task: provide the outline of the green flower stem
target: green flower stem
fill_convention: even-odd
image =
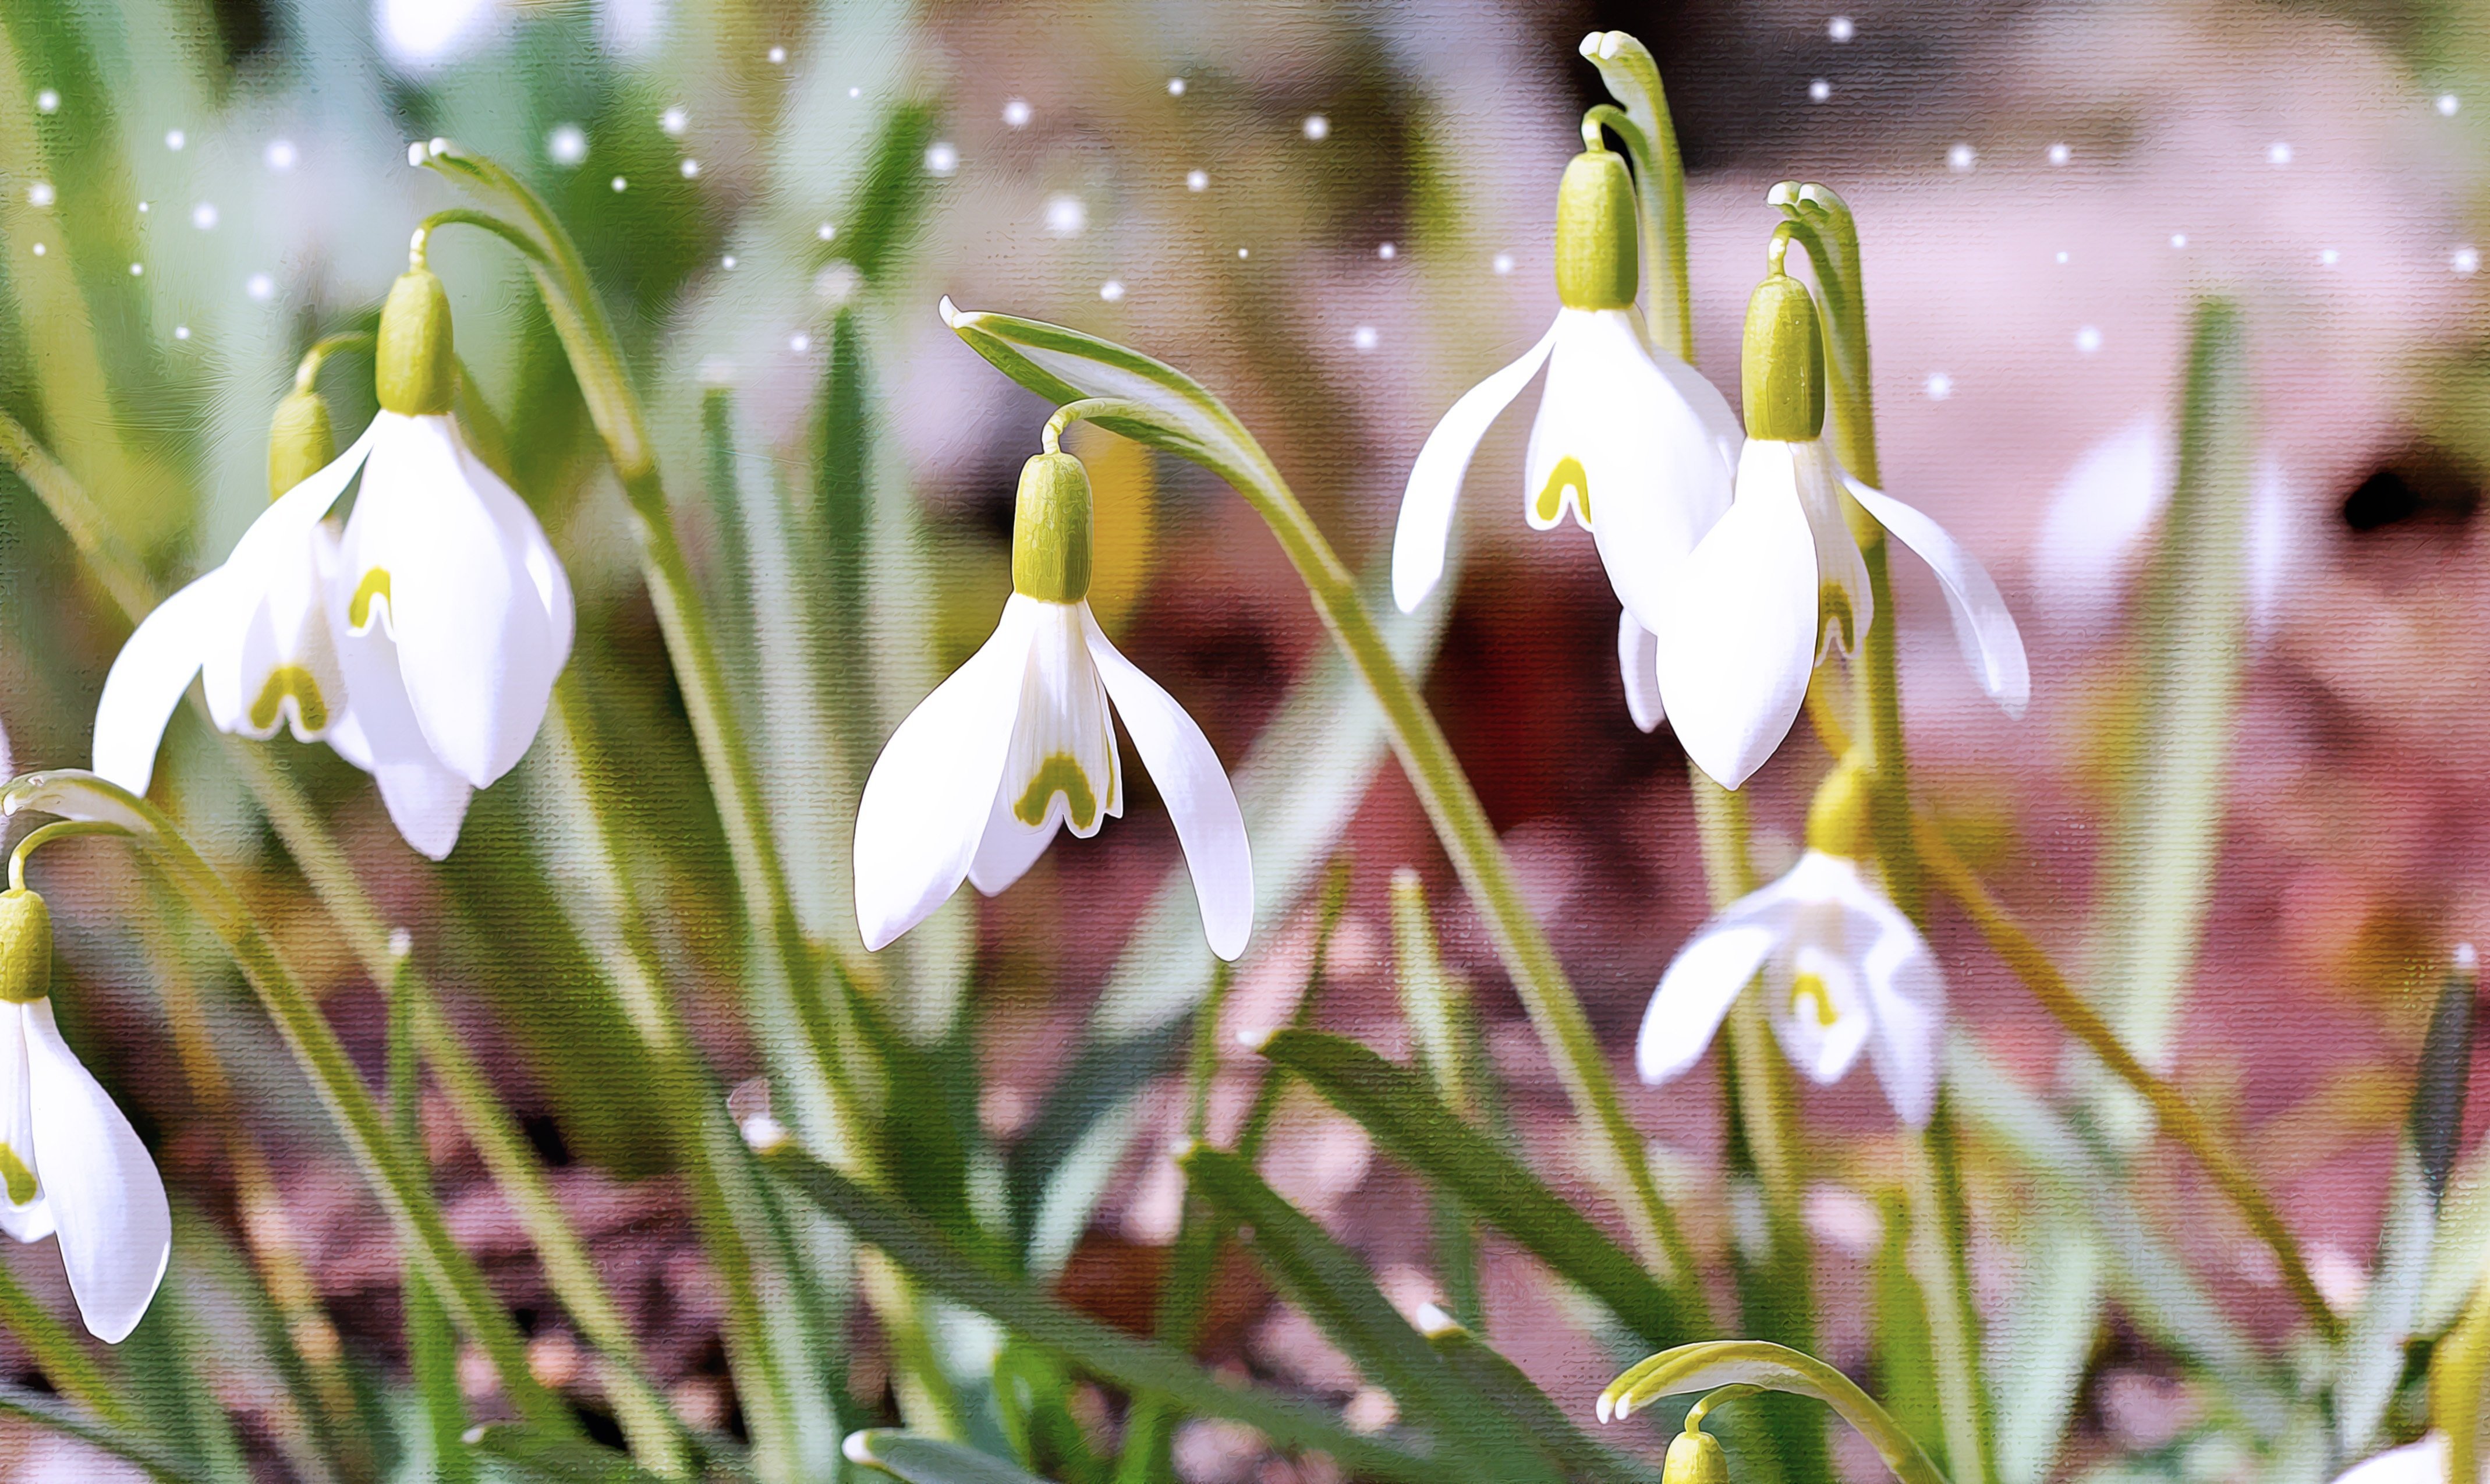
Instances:
[[[556,1296],[605,1362],[609,1397],[636,1456],[653,1469],[689,1472],[680,1428],[649,1377],[636,1342],[540,1170],[532,1149],[439,1007],[436,994],[419,979],[415,1029],[439,1086],[526,1231]],[[261,747],[241,739],[225,738],[227,755],[364,972],[380,985],[401,971],[381,917],[330,829],[295,783]],[[143,618],[160,598],[136,557],[120,538],[77,480],[14,420],[0,412],[0,456],[36,494],[76,546],[90,572],[133,624]]]
[[[424,163],[516,205],[534,233],[483,214],[442,214],[438,219],[480,226],[520,247],[631,509],[644,573],[721,820],[754,945],[769,958],[772,973],[758,976],[768,992],[789,998],[812,1064],[789,1100],[796,1121],[852,1172],[879,1183],[877,1144],[848,1065],[870,1053],[843,1000],[851,976],[806,939],[797,918],[757,768],[733,705],[723,665],[693,573],[678,538],[640,399],[627,375],[615,335],[573,241],[540,197],[497,162],[451,149],[425,155]],[[821,992],[825,968],[837,970],[842,995]]]
[[[2287,1225],[2247,1168],[2222,1142],[2176,1085],[2148,1068],[2073,986],[2035,938],[2000,903],[1952,847],[1932,820],[1923,813],[1914,822],[1920,856],[1929,878],[1954,899],[1990,946],[2054,1019],[2151,1105],[2162,1128],[2199,1161],[2216,1185],[2276,1259],[2286,1286],[2315,1326],[2331,1339],[2340,1338],[2342,1323],[2327,1303]]]
[[[1231,484],[1269,525],[1335,639],[1374,694],[1385,715],[1393,745],[1462,882],[1485,916],[1491,937],[1579,1118],[1605,1146],[1606,1176],[1619,1191],[1619,1204],[1646,1260],[1678,1295],[1698,1333],[1712,1324],[1692,1255],[1658,1189],[1639,1135],[1626,1115],[1606,1061],[1557,955],[1524,902],[1496,834],[1442,732],[1411,682],[1395,662],[1347,568],[1265,454],[1239,427],[1230,446],[1190,445],[1198,461]],[[1057,426],[1078,419],[1156,427],[1180,440],[1189,436],[1150,402],[1090,397],[1065,406],[1054,416]]]
[[[513,1408],[535,1427],[564,1437],[579,1436],[578,1422],[566,1404],[536,1381],[526,1362],[524,1341],[473,1263],[451,1237],[430,1190],[424,1161],[395,1134],[319,1006],[244,902],[161,814],[147,802],[90,772],[63,770],[25,775],[0,791],[0,814],[26,808],[115,820],[129,826],[175,889],[225,946],[277,1025],[424,1274],[433,1283],[464,1334],[488,1359]]]
[[[1966,1260],[1967,1221],[1951,1110],[1941,1092],[1932,1120],[1918,1141],[1906,1186],[1912,1208],[1911,1239],[1931,1338],[1948,1457],[1962,1484],[1984,1484],[1995,1476],[1989,1403],[1982,1372],[1982,1334]],[[1870,823],[1887,893],[1905,914],[1925,925],[1925,899],[1912,824],[1907,755],[1902,729],[1888,541],[1882,527],[1845,496],[1844,505],[1867,569],[1876,620],[1869,625],[1852,663],[1857,713],[1866,723],[1859,758],[1872,778]],[[1868,333],[1856,224],[1839,195],[1819,186],[1783,183],[1769,197],[1786,217],[1775,244],[1793,238],[1808,250],[1818,279],[1836,455],[1856,478],[1881,488],[1874,429]]]
[[[1579,52],[1594,63],[1622,110],[1597,105],[1586,119],[1618,134],[1636,167],[1643,250],[1652,282],[1644,307],[1651,340],[1691,364],[1694,358],[1686,223],[1686,193],[1683,163],[1656,60],[1640,41],[1621,31],[1586,35]]]
[[[414,1378],[427,1426],[432,1477],[447,1484],[467,1484],[475,1478],[473,1458],[463,1441],[468,1420],[456,1372],[455,1343],[445,1314],[416,1262],[405,1262],[401,1290],[404,1330]],[[387,1072],[391,1118],[399,1137],[412,1149],[422,1149],[420,1050],[414,1033],[414,990],[401,954],[402,973],[388,985]]]
[[[1662,1397],[1692,1392],[1718,1392],[1741,1385],[1815,1399],[1827,1405],[1872,1445],[1900,1484],[1948,1484],[1947,1478],[1911,1436],[1878,1404],[1839,1370],[1807,1353],[1769,1341],[1742,1340],[1693,1343],[1649,1357],[1618,1376],[1598,1400],[1602,1420],[1620,1420]]]

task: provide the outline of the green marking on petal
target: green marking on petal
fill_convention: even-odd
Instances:
[[[325,730],[327,723],[326,708],[315,678],[303,665],[287,664],[274,670],[247,713],[253,729],[268,729],[275,726],[283,699],[290,695],[297,703],[298,713],[304,728],[313,732]]]
[[[1836,642],[1843,655],[1856,653],[1860,637],[1856,603],[1848,589],[1839,581],[1827,580],[1819,585],[1820,636],[1838,635]]]
[[[1043,824],[1052,796],[1059,792],[1065,797],[1069,818],[1078,829],[1090,829],[1097,817],[1097,802],[1093,789],[1078,762],[1070,754],[1057,752],[1046,758],[1028,787],[1013,806],[1014,816],[1032,828]]]
[[[1791,1008],[1793,1013],[1812,1013],[1819,1028],[1829,1030],[1838,1022],[1839,1016],[1826,984],[1818,975],[1804,973],[1797,975],[1792,986]]]
[[[0,1144],[0,1182],[4,1182],[8,1199],[13,1206],[26,1206],[38,1196],[39,1186],[35,1174],[14,1149],[5,1144]]]
[[[350,628],[359,633],[367,629],[371,622],[371,605],[375,597],[387,601],[391,597],[391,576],[387,568],[373,567],[366,571],[351,598],[349,609]]]
[[[1587,530],[1591,521],[1590,502],[1586,471],[1578,459],[1568,454],[1557,463],[1536,500],[1535,509],[1538,519],[1551,525],[1558,519],[1563,509],[1563,494],[1568,485],[1574,489],[1578,518]]]

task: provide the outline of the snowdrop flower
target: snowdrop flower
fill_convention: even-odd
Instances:
[[[75,1303],[90,1332],[110,1344],[122,1341],[145,1315],[167,1268],[171,1236],[168,1202],[155,1163],[126,1118],[63,1039],[49,1001],[51,936],[47,911],[40,894],[21,888],[0,891],[0,1231],[24,1243],[55,1236]]]
[[[1810,812],[1809,848],[1787,875],[1728,906],[1696,933],[1667,968],[1647,1009],[1636,1049],[1638,1069],[1646,1084],[1673,1080],[1699,1060],[1736,998],[1762,975],[1756,991],[1767,996],[1774,1033],[1792,1062],[1819,1086],[1838,1082],[1866,1051],[1897,1117],[1914,1127],[1925,1125],[1933,1108],[1946,1009],[1944,980],[1926,942],[1869,878],[1862,858],[1868,796],[1865,771],[1846,762],[1828,778]]]
[[[301,741],[322,740],[376,778],[393,821],[412,846],[437,860],[452,849],[472,792],[504,775],[532,743],[573,639],[573,599],[561,564],[528,507],[468,448],[449,412],[457,382],[447,298],[439,280],[419,263],[395,283],[381,315],[376,361],[380,413],[353,447],[285,491],[252,526],[223,566],[192,583],[151,614],[115,662],[97,718],[95,771],[136,793],[146,789],[165,723],[194,674],[202,675],[212,716],[221,730],[265,739],[284,721]],[[360,491],[340,536],[325,517],[359,472]],[[273,482],[290,477],[284,412],[271,457]]]
[[[891,736],[866,782],[854,828],[857,916],[867,948],[878,950],[931,914],[967,879],[990,896],[1017,882],[1065,825],[1079,837],[1090,837],[1124,802],[1113,714],[1120,715],[1171,813],[1189,864],[1209,945],[1222,959],[1234,960],[1248,943],[1254,899],[1248,844],[1232,787],[1202,733],[1172,697],[1128,661],[1104,636],[1086,602],[1091,567],[1090,485],[1080,459],[1050,450],[1026,464],[1020,480],[1014,535],[1012,594],[991,639],[918,706]]]
[[[2443,1484],[2448,1472],[2447,1443],[2445,1432],[2431,1431],[2413,1442],[2381,1452],[2357,1464],[2336,1476],[2332,1484]],[[2483,1469],[2482,1477],[2490,1481],[2490,1468]]]
[[[1799,713],[1814,667],[1837,647],[1849,653],[1875,621],[1866,566],[1844,499],[1928,562],[1944,590],[1963,652],[1984,691],[2017,716],[2029,699],[2029,669],[2016,625],[1986,571],[1927,516],[1843,473],[1824,438],[1825,370],[1815,307],[1807,286],[1782,273],[1778,263],[1750,299],[1743,362],[1748,440],[1738,459],[1734,503],[1686,562],[1669,597],[1669,621],[1653,626],[1656,684],[1676,735],[1698,767],[1725,787],[1738,788],[1776,750]]]
[[[1690,364],[1649,350],[1634,309],[1638,271],[1634,186],[1622,156],[1597,149],[1576,156],[1561,178],[1554,256],[1560,307],[1552,327],[1526,353],[1461,396],[1431,433],[1409,476],[1394,541],[1394,597],[1404,611],[1413,611],[1440,580],[1459,490],[1476,448],[1491,423],[1545,364],[1548,379],[1525,455],[1525,515],[1534,529],[1552,530],[1569,512],[1595,539],[1614,591],[1628,612],[1647,629],[1661,629],[1670,615],[1666,600],[1678,566],[1728,507],[1741,431],[1723,395]]]

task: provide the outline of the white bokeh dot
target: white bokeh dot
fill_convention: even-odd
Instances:
[[[168,130],[164,136],[164,143],[167,150],[178,151],[184,149],[187,143],[187,133],[181,129]]]
[[[1111,278],[1104,281],[1098,289],[1099,298],[1104,302],[1112,304],[1120,302],[1125,296],[1125,286],[1117,279]]]
[[[627,189],[628,183],[626,177],[620,175],[615,175],[610,182],[610,188],[614,192],[621,193]]]
[[[789,342],[790,350],[798,355],[809,353],[812,344],[811,337],[805,334],[800,333],[791,335]]]
[[[834,224],[825,220],[818,225],[816,229],[817,239],[823,242],[832,241],[836,235],[836,228]]]
[[[680,174],[686,179],[698,178],[702,167],[700,161],[693,158],[685,158],[679,165]]]
[[[1925,393],[1930,400],[1939,401],[1947,400],[1953,393],[1954,382],[1949,373],[1940,370],[1930,372],[1925,379],[1924,385]]]
[[[1847,43],[1854,39],[1856,32],[1855,22],[1849,15],[1832,15],[1827,24],[1827,35],[1834,43]]]
[[[661,130],[670,136],[680,136],[685,132],[688,125],[687,110],[679,104],[665,109],[659,119]]]
[[[2276,141],[2269,146],[2266,155],[2269,164],[2281,166],[2290,164],[2294,158],[2293,148],[2288,142]]]
[[[2436,109],[2442,116],[2452,117],[2459,111],[2460,102],[2456,95],[2452,93],[2440,94],[2435,102]]]
[[[2188,237],[2183,232],[2173,233],[2169,239],[2169,246],[2175,249],[2185,249],[2188,244]]]
[[[1188,190],[1199,193],[1206,190],[1209,186],[1209,177],[1205,170],[1196,168],[1187,172],[1186,183]]]
[[[47,251],[47,247],[44,243],[38,241],[32,245],[32,254],[39,257],[45,255]]]
[[[1006,101],[1002,108],[1001,117],[1006,126],[1015,130],[1024,128],[1030,122],[1032,115],[1031,106],[1026,100],[1016,98]]]
[[[2077,351],[2084,354],[2090,354],[2099,350],[2102,342],[2102,336],[2100,332],[2096,326],[2084,325],[2076,331],[2073,337],[2073,344]]]
[[[1491,271],[1500,276],[1512,274],[1516,261],[1510,252],[1500,252],[1495,254],[1491,260]]]
[[[1086,204],[1080,196],[1059,192],[1046,201],[1045,216],[1047,230],[1057,237],[1074,237],[1085,231],[1087,223]]]
[[[1947,150],[1946,162],[1949,168],[1956,172],[1968,172],[1977,165],[1978,156],[1976,149],[1967,142],[1956,142]]]
[[[1394,260],[1397,256],[1397,247],[1395,244],[1387,242],[1379,245],[1377,251],[1377,255],[1381,260],[1388,261]]]
[[[2327,247],[2320,250],[2318,260],[2321,266],[2328,267],[2334,267],[2339,261],[2339,251],[2332,247]]]
[[[40,112],[47,114],[55,112],[59,108],[60,99],[59,94],[54,89],[44,88],[36,95],[36,106]]]
[[[275,287],[273,277],[266,273],[250,275],[246,284],[246,292],[251,300],[264,302],[274,297]]]
[[[1368,324],[1355,327],[1352,336],[1352,342],[1355,349],[1360,352],[1370,352],[1376,348],[1378,341],[1378,335],[1375,327]]]
[[[548,135],[546,147],[547,156],[555,163],[566,166],[576,165],[584,160],[589,151],[589,137],[579,126],[567,123],[557,126]]]
[[[190,336],[190,329],[186,325],[176,325],[173,334],[177,340],[188,340]]]
[[[848,91],[849,98],[854,99],[861,98],[861,88],[857,86],[851,86]]]
[[[924,155],[924,165],[928,172],[939,177],[948,177],[955,173],[959,164],[959,156],[956,146],[946,141],[937,141],[928,147]]]
[[[264,165],[273,172],[284,173],[293,169],[300,158],[296,145],[288,139],[279,138],[270,142],[263,151]]]
[[[1185,94],[1187,86],[1186,79],[1180,76],[1170,78],[1167,83],[1167,92],[1173,97],[1180,97]]]
[[[733,254],[725,254],[721,260],[722,268],[729,271],[736,269],[738,265],[738,257]]]
[[[767,60],[773,65],[782,65],[786,62],[788,53],[785,45],[772,45],[767,49]]]
[[[2046,159],[2051,165],[2060,166],[2068,164],[2071,159],[2071,151],[2070,146],[2064,143],[2053,143],[2047,148]]]
[[[1808,96],[1811,102],[1820,103],[1828,101],[1832,93],[1832,88],[1829,80],[1817,78],[1810,81],[1808,88]]]
[[[31,206],[41,209],[52,207],[56,198],[55,189],[49,182],[40,180],[30,183],[27,189],[27,200]]]
[[[134,277],[143,276],[144,273],[144,264],[133,262],[129,265],[130,275]]]
[[[1239,260],[1244,260],[1250,258],[1250,247],[1241,247],[1236,249],[1236,255]]]
[[[1330,131],[1330,124],[1326,116],[1321,114],[1314,114],[1306,117],[1302,125],[1303,133],[1308,140],[1320,141],[1328,137]]]
[[[203,202],[194,205],[190,218],[193,227],[202,231],[212,230],[217,225],[219,218],[218,209],[211,202]]]
[[[2481,263],[2478,249],[2469,245],[2456,247],[2449,255],[2449,268],[2454,273],[2468,276],[2477,272]]]
[[[2060,249],[2055,254],[2055,261],[2061,265],[2069,264],[2070,257],[2070,251],[2064,249]]]

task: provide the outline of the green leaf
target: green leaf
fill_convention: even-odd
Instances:
[[[844,1444],[845,1456],[853,1463],[877,1469],[910,1484],[1046,1484],[1045,1480],[987,1454],[954,1443],[897,1430],[876,1429],[850,1434]]]
[[[90,1413],[59,1398],[7,1382],[0,1382],[0,1414],[73,1439],[130,1463],[163,1484],[206,1484],[207,1476],[167,1456],[152,1442],[141,1440],[117,1426],[98,1421]]]
[[[505,1465],[523,1477],[554,1484],[663,1484],[662,1477],[640,1468],[623,1454],[582,1440],[551,1438],[541,1432],[518,1424],[493,1423],[471,1430],[466,1440],[476,1453]]]
[[[1124,1334],[1071,1310],[1020,1279],[980,1266],[912,1212],[787,1146],[764,1154],[762,1164],[788,1186],[850,1227],[857,1238],[879,1248],[921,1286],[987,1315],[1033,1345],[1053,1352],[1079,1368],[1138,1393],[1160,1392],[1197,1413],[1229,1418],[1259,1430],[1277,1443],[1327,1452],[1352,1473],[1437,1484],[1442,1465],[1396,1446],[1357,1436],[1326,1413],[1302,1402],[1215,1378],[1178,1351]]]
[[[2002,1484],[2040,1484],[2050,1476],[2100,1330],[2104,1261],[2099,1240],[2078,1221],[2046,1205],[2023,1225],[2024,1281],[1990,1330],[1986,1347],[1995,1401],[1995,1464]],[[1880,1362],[1879,1389],[1923,1440],[1941,1436],[1935,1417],[1913,1417],[1898,1400],[1895,1384]]]
[[[1643,1343],[1663,1346],[1684,1339],[1689,1329],[1674,1298],[1625,1251],[1517,1159],[1445,1109],[1418,1073],[1392,1063],[1360,1045],[1323,1033],[1286,1029],[1267,1039],[1260,1052],[1299,1076],[1343,1112],[1358,1121],[1382,1147],[1458,1199],[1476,1217],[1494,1226],[1565,1278],[1605,1303]]]
[[[1240,1227],[1239,1234],[1276,1286],[1343,1351],[1368,1380],[1392,1395],[1405,1415],[1439,1440],[1447,1462],[1469,1475],[1507,1484],[1527,1479],[1553,1479],[1553,1461],[1524,1431],[1455,1374],[1377,1289],[1364,1263],[1264,1183],[1249,1164],[1234,1155],[1198,1146],[1178,1156],[1190,1187]]]
[[[1532,1440],[1561,1464],[1569,1476],[1594,1484],[1649,1484],[1654,1472],[1594,1441],[1515,1364],[1467,1328],[1442,1317],[1442,1323],[1429,1324],[1431,1316],[1421,1313],[1420,1325],[1429,1344],[1452,1372],[1526,1430]]]

